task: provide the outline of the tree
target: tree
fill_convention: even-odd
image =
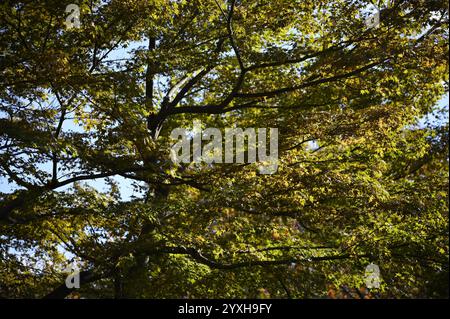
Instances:
[[[381,24],[368,28],[363,21],[369,1],[167,0],[139,0],[79,1],[80,28],[66,26],[66,1],[3,1],[1,5],[1,61],[0,176],[2,180],[0,211],[0,294],[4,297],[68,297],[73,291],[65,286],[67,259],[76,259],[82,268],[79,296],[129,298],[166,297],[266,297],[303,298],[323,296],[338,297],[337,289],[353,289],[364,298],[364,269],[371,261],[379,266],[383,285],[366,296],[403,297],[448,297],[448,124],[416,125],[418,120],[433,111],[436,104],[448,90],[448,1],[393,1],[381,7]],[[259,174],[255,164],[175,164],[170,160],[171,130],[178,127],[190,127],[196,118],[206,127],[279,128],[279,167],[274,175]],[[100,178],[109,186],[106,190],[94,186]],[[126,187],[134,189],[133,196],[120,196]]]

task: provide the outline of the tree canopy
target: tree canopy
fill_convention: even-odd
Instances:
[[[421,118],[436,111],[436,105],[448,91],[448,1],[380,1],[380,25],[370,28],[364,23],[371,1],[349,0],[146,0],[73,0],[80,10],[80,27],[66,26],[68,1],[52,0],[19,1],[7,0],[0,3],[0,182],[0,298],[60,298],[78,296],[89,298],[238,298],[385,297],[389,298],[448,297],[448,122],[419,123]],[[206,127],[279,128],[279,162],[276,174],[260,174],[254,164],[172,163],[170,131],[178,127],[190,127],[197,118]],[[64,268],[74,259],[81,268],[81,289],[66,288]],[[364,280],[365,267],[372,262],[380,267],[381,287],[368,290]],[[100,180],[108,187],[97,187]]]

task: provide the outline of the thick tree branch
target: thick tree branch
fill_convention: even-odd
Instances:
[[[245,98],[261,98],[263,97],[268,98],[287,93],[299,90],[305,88],[314,86],[325,83],[333,82],[342,79],[357,75],[374,67],[382,64],[388,60],[384,59],[385,60],[374,62],[359,68],[353,71],[337,75],[330,77],[319,79],[307,82],[297,86],[287,87],[271,91],[260,92],[256,93],[240,93],[236,94],[236,97]]]
[[[80,272],[80,287],[104,278],[108,278],[111,274],[109,273],[99,274],[95,274],[93,270],[86,270],[88,271],[84,271]],[[63,299],[69,295],[70,293],[74,291],[74,290],[67,287],[65,283],[59,286],[52,291],[43,298],[44,299]]]
[[[224,263],[216,261],[210,258],[205,256],[200,252],[192,248],[178,247],[167,247],[162,250],[163,252],[173,254],[182,254],[190,256],[194,260],[211,268],[215,269],[230,270],[247,267],[261,266],[265,266],[288,265],[292,263],[317,262],[323,261],[340,260],[352,258],[356,257],[349,254],[325,256],[304,258],[289,258],[277,260],[254,260],[244,261],[233,263]],[[364,256],[356,256],[359,258]]]

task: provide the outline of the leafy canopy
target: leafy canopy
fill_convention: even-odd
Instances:
[[[64,297],[77,294],[86,297],[285,297],[302,298],[324,296],[442,297],[448,294],[448,124],[416,125],[418,119],[431,112],[448,89],[448,1],[390,1],[381,7],[381,25],[370,29],[363,23],[370,1],[248,0],[139,0],[79,1],[80,28],[65,27],[67,0],[4,1],[0,4],[1,47],[0,110],[0,296],[5,297]],[[178,164],[170,162],[171,129],[191,126],[194,119],[200,119],[206,127],[279,128],[279,169],[275,175],[259,175],[255,165],[229,164]],[[72,257],[81,264],[81,289],[74,292],[64,286],[65,268]],[[368,294],[364,281],[364,269],[371,261],[380,266],[382,286]],[[107,187],[94,187],[101,178]]]

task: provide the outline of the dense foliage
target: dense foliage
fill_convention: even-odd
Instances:
[[[6,1],[0,3],[0,182],[0,297],[75,297],[160,298],[229,297],[293,298],[332,297],[448,297],[448,125],[445,121],[417,122],[435,110],[436,103],[448,92],[448,1],[400,0],[380,2],[381,24],[369,29],[363,21],[370,1],[342,0],[146,0],[73,1],[80,6],[80,28],[65,26],[67,0]],[[275,174],[260,175],[255,164],[174,164],[170,159],[171,129],[192,126],[193,119],[200,119],[205,127],[279,128],[279,167]],[[74,259],[81,267],[81,288],[73,292],[65,286],[65,266]],[[370,262],[379,265],[382,281],[380,289],[366,289],[363,272]]]

